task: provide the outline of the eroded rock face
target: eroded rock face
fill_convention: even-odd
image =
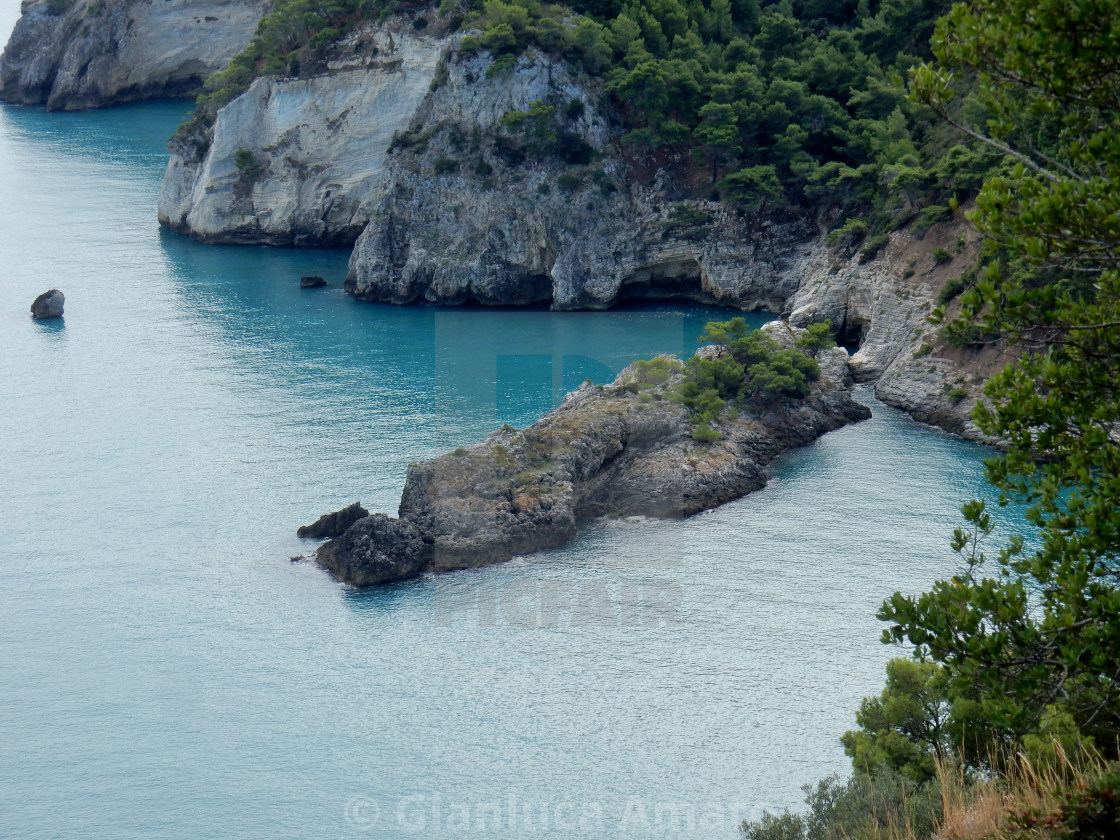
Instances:
[[[174,142],[158,205],[158,217],[163,226],[205,242],[320,246],[352,243],[361,233],[384,188],[388,149],[395,133],[408,126],[427,94],[449,41],[384,28],[356,30],[351,36],[364,52],[332,67],[333,73],[306,79],[258,78],[246,92],[221,109],[208,137]]]
[[[346,289],[360,299],[397,303],[414,302],[508,304],[549,303],[555,309],[600,309],[633,298],[686,299],[750,309],[777,309],[796,290],[797,280],[787,270],[797,247],[815,228],[806,218],[741,215],[714,201],[685,201],[664,172],[640,184],[614,145],[620,130],[599,88],[572,76],[564,64],[539,55],[526,55],[513,68],[486,79],[489,58],[480,56],[450,62],[442,85],[425,101],[425,143],[400,148],[391,158],[382,195],[354,249]],[[574,102],[583,105],[562,127],[595,151],[594,161],[580,166],[554,155],[533,155],[513,166],[488,137],[501,134],[498,118],[511,111],[527,111],[534,101],[548,102],[561,114]]]
[[[795,251],[816,228],[805,217],[741,216],[717,202],[685,202],[663,173],[650,183],[636,184],[614,144],[621,130],[594,82],[573,77],[564,62],[533,53],[523,56],[513,68],[488,76],[489,56],[453,56],[456,36],[418,36],[400,19],[350,32],[339,51],[351,57],[331,63],[331,75],[300,79],[265,77],[220,111],[210,136],[174,143],[159,202],[159,219],[165,226],[205,242],[328,245],[356,242],[346,289],[361,299],[399,303],[418,301],[512,305],[548,302],[556,309],[605,308],[630,298],[675,298],[778,311],[798,283],[787,269]],[[513,111],[525,111],[536,101],[581,105],[579,114],[565,118],[562,128],[593,151],[594,158],[571,164],[555,156],[532,156],[513,164],[494,147],[501,117]]]
[[[927,319],[947,282],[974,261],[978,235],[962,220],[936,226],[919,239],[904,231],[896,232],[875,259],[861,263],[857,250],[849,254],[826,246],[822,240],[812,243],[793,269],[801,276],[801,286],[788,304],[791,324],[799,326],[829,318],[842,341],[859,346],[848,362],[855,380],[874,383],[876,396],[889,405],[900,408],[921,421],[976,441],[997,443],[981,433],[969,417],[989,376],[1012,360],[1005,346],[971,350],[948,347]],[[955,256],[949,263],[936,263],[930,254],[934,248],[943,248]]]
[[[0,100],[24,104],[45,104],[50,110],[77,110],[158,97],[194,95],[212,72],[222,69],[249,41],[272,0],[25,0],[20,18],[0,59]]]
[[[666,398],[666,392],[680,380],[679,372],[657,386],[638,385],[638,371],[630,366],[609,387],[584,386],[568,395],[563,405],[521,432],[505,426],[482,443],[410,467],[396,520],[378,515],[358,521],[340,538],[320,546],[318,561],[343,581],[361,585],[506,561],[514,556],[564,544],[574,536],[579,521],[601,517],[684,517],[726,502],[764,486],[766,466],[783,451],[809,443],[826,432],[871,415],[840,383],[823,375],[806,399],[760,403],[717,425],[722,439],[705,444],[694,441],[686,408]],[[844,350],[829,351],[842,365]]]

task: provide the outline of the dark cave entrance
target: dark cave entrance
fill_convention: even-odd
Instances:
[[[860,349],[867,335],[870,325],[868,320],[853,316],[851,312],[846,312],[844,321],[840,325],[836,333],[836,343],[847,350],[852,355]]]
[[[632,301],[669,300],[685,300],[698,303],[720,305],[719,301],[705,288],[700,264],[694,258],[684,258],[641,267],[623,279],[614,304]]]

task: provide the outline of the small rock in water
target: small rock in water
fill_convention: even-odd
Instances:
[[[65,297],[62,292],[56,289],[52,289],[38,296],[30,307],[33,318],[41,320],[62,317],[64,308]]]
[[[340,536],[355,522],[369,516],[369,512],[357,502],[335,512],[323,515],[313,524],[299,527],[296,536],[310,538],[332,538]]]
[[[300,288],[303,289],[324,287],[328,285],[326,280],[319,276],[303,276],[300,281]]]

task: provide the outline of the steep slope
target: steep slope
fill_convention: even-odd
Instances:
[[[880,398],[960,434],[977,436],[967,417],[991,360],[944,352],[925,319],[943,287],[976,253],[970,238],[963,251],[956,245],[967,229],[961,218],[935,226],[921,241],[901,231],[871,260],[825,243],[835,217],[771,208],[761,211],[737,210],[720,201],[696,199],[697,183],[681,183],[682,160],[637,156],[619,141],[624,126],[598,82],[533,49],[502,65],[483,52],[456,54],[457,35],[430,27],[419,33],[409,17],[356,25],[337,43],[324,73],[303,77],[264,76],[218,111],[212,125],[175,139],[159,203],[160,222],[206,242],[329,245],[355,243],[346,288],[358,298],[378,302],[513,305],[548,303],[555,309],[606,308],[634,298],[682,299],[790,314],[795,325],[829,318],[844,342],[860,346],[852,365],[858,379],[876,382]],[[945,244],[955,256],[948,264],[934,264],[929,252]]]
[[[22,14],[0,59],[0,100],[23,104],[45,104],[50,110],[75,110],[159,97],[195,94],[212,72],[223,68],[249,41],[270,0],[68,0],[27,0],[22,7]]]

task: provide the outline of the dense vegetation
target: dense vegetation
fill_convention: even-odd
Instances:
[[[865,700],[857,716],[858,728],[843,737],[859,780],[896,774],[919,785],[915,799],[956,779],[961,794],[954,802],[969,813],[954,830],[946,796],[938,819],[945,837],[1084,840],[1120,836],[1120,419],[1120,35],[1119,1],[973,0],[957,6],[939,25],[933,43],[934,61],[916,70],[913,94],[976,143],[1001,154],[1001,168],[985,181],[971,219],[987,238],[985,264],[951,318],[943,307],[934,315],[963,346],[993,339],[1009,342],[1023,354],[989,382],[974,418],[981,429],[1008,442],[1007,453],[987,461],[988,478],[1005,500],[1024,501],[1033,534],[1014,537],[992,554],[996,513],[977,500],[962,506],[965,523],[950,540],[961,561],[958,573],[916,597],[897,593],[884,604],[879,617],[890,623],[884,641],[910,643],[915,659],[892,661],[882,696]],[[854,833],[838,821],[775,816],[743,828],[750,840],[806,840],[836,836],[883,838],[885,828],[868,823]],[[929,836],[909,823],[892,827],[887,836]],[[974,103],[972,109],[956,105],[963,93]]]
[[[820,367],[811,355],[831,342],[830,325],[820,325],[799,339],[799,349],[787,349],[761,331],[750,329],[741,316],[725,322],[709,322],[700,341],[726,348],[726,352],[709,355],[695,355],[685,364],[683,380],[670,396],[689,409],[694,419],[693,438],[699,442],[720,439],[720,433],[712,427],[727,412],[745,409],[748,403],[762,404],[783,398],[801,398],[809,393],[810,383],[819,377]]]
[[[621,142],[636,160],[672,168],[679,183],[700,198],[720,198],[736,207],[834,205],[869,220],[845,228],[848,245],[867,238],[870,254],[883,244],[886,232],[921,217],[928,222],[949,216],[949,203],[973,195],[994,157],[956,142],[929,109],[907,100],[903,78],[928,52],[928,36],[948,0],[891,0],[825,3],[820,0],[576,0],[564,6],[532,0],[445,0],[439,9],[384,0],[277,0],[250,44],[224,72],[212,76],[183,135],[208,126],[218,108],[245,90],[257,75],[314,73],[337,48],[336,41],[358,22],[401,11],[412,16],[417,29],[437,20],[443,29],[469,28],[460,51],[486,50],[494,60],[488,74],[501,73],[530,47],[564,58],[579,71],[602,80],[627,128]]]

